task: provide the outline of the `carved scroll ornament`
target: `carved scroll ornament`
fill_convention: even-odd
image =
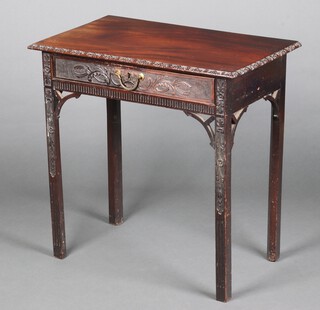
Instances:
[[[166,94],[186,96],[190,95],[192,86],[186,81],[179,79],[171,79],[162,77],[154,76],[150,74],[146,77],[143,75],[136,73],[132,74],[129,70],[124,70],[120,76],[119,70],[111,67],[98,65],[93,66],[91,65],[78,64],[74,66],[73,71],[76,77],[81,78],[86,77],[89,82],[94,82],[110,86],[123,87],[122,84],[139,84],[130,91],[139,87],[139,91],[146,91],[155,92],[161,94]],[[140,84],[136,82],[139,81],[139,76],[141,80]]]
[[[143,94],[162,96],[165,98],[170,98],[182,100],[190,102],[204,104],[212,107],[213,103],[214,79],[203,77],[194,77],[190,75],[183,75],[171,72],[166,74],[152,70],[146,69],[140,70],[111,63],[81,62],[77,60],[61,58],[58,57],[54,59],[55,67],[55,77],[64,80],[96,84],[109,87],[122,89]]]

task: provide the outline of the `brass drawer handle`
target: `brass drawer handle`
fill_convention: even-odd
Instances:
[[[116,75],[119,80],[119,82],[122,88],[129,91],[133,91],[137,89],[139,85],[140,81],[144,79],[144,75],[145,74],[141,73],[138,75],[132,75],[131,73],[127,73],[127,76],[125,77],[122,75],[120,70],[118,69],[114,71],[115,77]]]

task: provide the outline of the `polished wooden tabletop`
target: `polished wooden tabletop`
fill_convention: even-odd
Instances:
[[[300,43],[296,41],[271,38],[188,27],[113,16],[107,16],[90,23],[51,37],[28,46],[32,49],[70,55],[109,60],[122,63],[139,65],[212,76],[221,76],[233,78],[255,69],[299,47]]]

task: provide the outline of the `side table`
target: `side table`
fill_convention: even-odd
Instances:
[[[297,41],[277,39],[224,32],[111,16],[107,16],[90,23],[30,45],[29,48],[42,51],[49,177],[54,256],[64,259],[66,251],[59,129],[59,119],[61,108],[66,101],[84,94],[107,98],[109,222],[116,225],[123,223],[122,176],[121,122],[120,100],[181,110],[201,123],[209,136],[210,142],[215,151],[215,207],[216,241],[216,298],[220,301],[227,301],[231,296],[231,152],[237,124],[249,105],[263,97],[272,103],[270,158],[268,240],[267,258],[271,261],[275,261],[279,258],[280,248],[280,227],[281,189],[285,102],[286,54],[301,46]]]

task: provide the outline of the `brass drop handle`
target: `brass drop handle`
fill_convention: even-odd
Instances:
[[[124,78],[121,73],[121,69],[117,69],[114,71],[115,77],[116,75],[119,80],[119,82],[122,88],[129,91],[133,91],[137,89],[139,85],[140,81],[144,79],[144,74],[142,73],[137,74],[139,75],[133,75],[129,73],[128,72],[127,77]]]

